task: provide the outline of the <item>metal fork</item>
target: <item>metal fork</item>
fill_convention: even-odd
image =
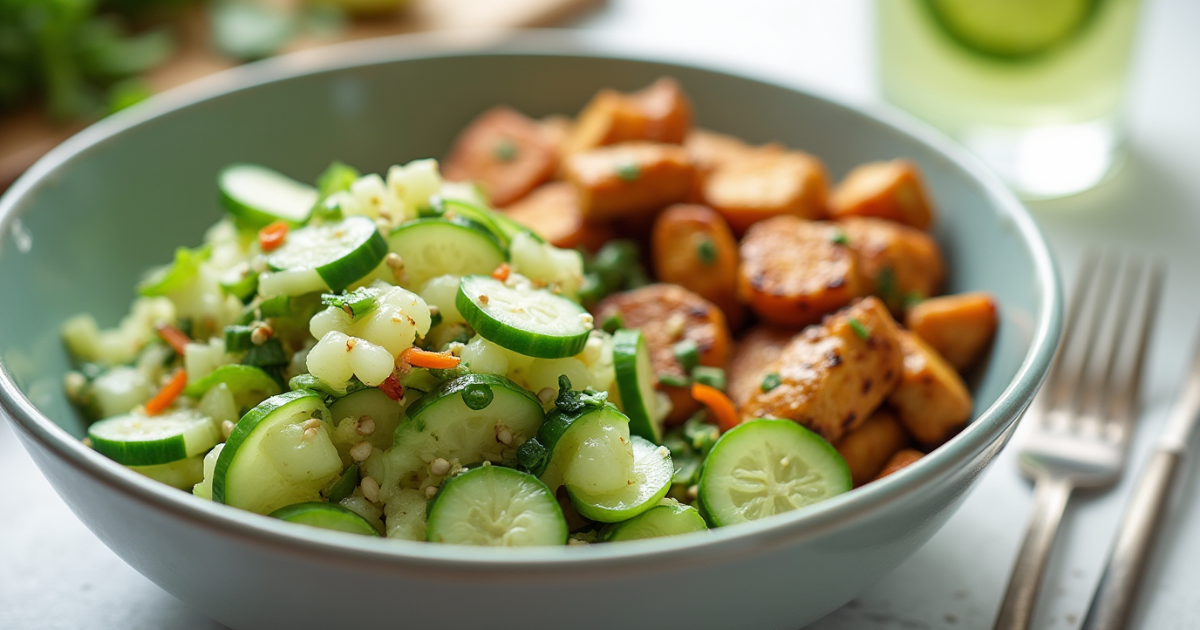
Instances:
[[[1064,339],[1045,383],[1023,420],[1030,425],[1019,455],[1020,469],[1035,483],[1034,508],[995,626],[995,630],[1027,630],[1030,626],[1044,572],[1068,499],[1075,488],[1103,489],[1115,485],[1123,470],[1134,421],[1137,417],[1139,394],[1147,344],[1161,297],[1164,271],[1162,265],[1132,260],[1123,264],[1115,255],[1102,260],[1095,252],[1086,255],[1065,324]]]

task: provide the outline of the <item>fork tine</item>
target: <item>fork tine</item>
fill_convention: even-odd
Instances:
[[[1073,331],[1078,328],[1077,324],[1083,310],[1082,305],[1088,293],[1088,289],[1095,275],[1098,259],[1098,251],[1089,249],[1085,254],[1083,264],[1072,289],[1072,294],[1067,301],[1067,311],[1063,325],[1064,334],[1049,368],[1046,379],[1034,402],[1034,407],[1044,412],[1053,407],[1052,401],[1055,397],[1052,392],[1056,391],[1063,369],[1064,357]]]
[[[1097,264],[1099,256],[1093,253],[1085,261],[1076,286],[1076,294],[1064,341],[1056,361],[1054,380],[1050,385],[1049,396],[1046,411],[1051,413],[1072,411],[1076,406],[1080,389],[1079,385],[1091,355],[1096,337],[1099,333],[1102,308],[1105,304],[1106,294],[1098,288],[1102,277],[1112,277],[1112,268],[1116,262],[1110,257],[1106,257],[1101,264]]]
[[[1081,397],[1078,409],[1082,423],[1091,423],[1091,428],[1098,428],[1097,421],[1102,421],[1105,404],[1117,383],[1114,374],[1123,345],[1122,341],[1129,336],[1126,332],[1144,266],[1141,260],[1133,259],[1125,264],[1119,278],[1114,278],[1113,283],[1120,285],[1107,293],[1105,308],[1099,315],[1104,323],[1098,327],[1099,336],[1094,341],[1091,360],[1085,367],[1088,378],[1083,379]]]
[[[1156,321],[1162,298],[1165,273],[1165,265],[1160,261],[1156,261],[1150,268],[1136,335],[1128,335],[1124,345],[1124,355],[1132,354],[1128,361],[1120,361],[1124,365],[1128,365],[1128,373],[1119,386],[1112,388],[1105,407],[1104,417],[1109,418],[1113,439],[1122,439],[1137,416],[1138,401],[1145,364],[1148,342]]]

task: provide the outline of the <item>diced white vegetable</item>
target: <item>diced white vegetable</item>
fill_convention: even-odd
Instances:
[[[387,538],[406,540],[421,541],[426,540],[426,505],[428,500],[420,490],[410,489],[401,489],[389,496],[383,510],[386,515]]]
[[[558,380],[560,375],[566,375],[571,381],[573,390],[581,390],[591,385],[591,378],[587,367],[579,359],[572,357],[557,359],[537,359],[533,361],[526,375],[526,379],[530,390],[537,393],[546,387],[558,391]]]
[[[265,299],[282,295],[295,296],[318,291],[329,291],[329,286],[314,268],[300,268],[274,272],[264,272],[259,275],[258,291]]]
[[[219,443],[204,457],[203,470],[204,479],[193,488],[193,494],[198,497],[209,500],[212,500],[212,486],[215,467],[221,451],[225,445],[224,443]]]
[[[226,383],[218,383],[207,391],[200,400],[197,406],[199,412],[213,419],[218,425],[224,421],[237,422],[240,418],[237,405],[232,392]]]
[[[387,184],[392,193],[408,207],[416,209],[428,205],[431,196],[438,193],[442,186],[442,179],[438,169],[438,162],[434,159],[421,159],[412,161],[402,166],[392,166],[389,170],[387,176]]]
[[[139,370],[124,366],[116,366],[102,374],[93,381],[91,390],[97,413],[103,418],[127,413],[150,398],[153,393],[152,385],[148,378]]]
[[[133,302],[131,311],[115,328],[101,330],[96,321],[90,314],[83,314],[72,317],[65,322],[62,330],[65,343],[72,354],[82,362],[98,362],[109,366],[132,362],[145,345],[157,336],[155,328],[157,324],[175,322],[176,311],[170,299],[159,297],[138,299]]]
[[[304,484],[324,479],[331,479],[342,471],[342,462],[331,440],[327,423],[323,422],[316,429],[316,437],[305,438],[306,428],[303,423],[291,422],[272,426],[261,442],[262,453],[272,461],[281,478],[289,483]]]
[[[237,362],[237,357],[225,353],[225,345],[222,339],[214,338],[206,342],[195,342],[186,344],[184,354],[184,365],[187,372],[189,385],[208,375],[220,366]]]
[[[504,349],[480,336],[476,335],[463,349],[460,355],[462,359],[469,367],[472,372],[505,375],[509,372],[509,363],[507,354]]]
[[[538,241],[528,233],[522,232],[512,238],[510,246],[510,264],[513,272],[523,275],[536,282],[539,281],[558,288],[563,295],[575,299],[583,280],[583,262],[581,254],[577,251],[557,248],[552,245]]]
[[[420,289],[420,295],[429,306],[436,306],[442,318],[442,324],[454,324],[466,322],[455,305],[461,277],[453,275],[443,275],[431,279]]]
[[[343,333],[335,330],[324,334],[307,356],[306,363],[309,372],[333,388],[344,389],[354,373],[347,356],[348,352],[347,343],[351,338]]]

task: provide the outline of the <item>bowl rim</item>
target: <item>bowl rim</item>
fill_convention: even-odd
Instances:
[[[197,498],[141,476],[91,450],[39,411],[17,386],[4,364],[0,361],[0,406],[15,422],[19,434],[38,443],[61,460],[135,502],[217,532],[334,561],[356,560],[401,569],[518,573],[551,570],[562,572],[590,571],[607,566],[649,565],[665,561],[701,563],[754,551],[762,552],[814,538],[909,497],[1008,435],[1044,379],[1058,343],[1062,322],[1062,298],[1059,277],[1048,246],[1032,217],[1011,192],[975,158],[940,133],[901,112],[873,103],[849,104],[778,77],[712,63],[694,64],[674,54],[588,33],[552,30],[520,31],[481,30],[393,36],[331,45],[225,70],[171,90],[89,126],[50,151],[25,172],[0,199],[0,235],[17,228],[18,207],[29,192],[88,151],[129,128],[220,96],[304,75],[429,58],[505,55],[558,56],[661,63],[754,81],[800,93],[833,108],[881,122],[948,158],[978,183],[999,213],[1014,226],[1031,258],[1039,301],[1030,347],[1010,384],[964,430],[915,464],[880,481],[798,511],[734,527],[693,534],[612,545],[516,549],[489,549],[374,539],[295,525]]]

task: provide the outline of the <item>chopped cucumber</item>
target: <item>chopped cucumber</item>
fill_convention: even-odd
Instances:
[[[280,393],[282,389],[277,381],[260,368],[241,364],[226,364],[218,367],[207,375],[186,387],[183,392],[184,395],[198,400],[213,387],[222,383],[229,388],[239,409],[251,408],[269,397]]]
[[[620,399],[619,406],[629,419],[631,433],[642,437],[656,444],[662,444],[663,416],[657,410],[658,399],[655,388],[655,379],[647,344],[639,330],[617,330],[613,337],[613,362],[615,370],[617,389]]]
[[[804,507],[850,490],[852,486],[849,468],[840,454],[822,438],[793,421],[767,418],[748,421],[724,433],[710,451],[701,471],[698,498],[704,512],[713,526],[722,526],[759,519]]]
[[[359,439],[366,439],[373,445],[381,450],[390,449],[394,441],[394,433],[404,415],[404,408],[378,388],[368,388],[349,393],[333,402],[329,408],[334,425],[338,425],[347,418],[356,419],[370,418],[374,426],[373,431]]]
[[[490,276],[473,275],[462,277],[455,305],[471,327],[481,336],[505,348],[527,356],[542,358],[560,358],[574,356],[584,349],[592,327],[592,318],[579,304],[546,290],[529,287],[510,287]]]
[[[329,502],[336,503],[351,495],[361,482],[361,473],[359,465],[352,464],[332,483],[324,493]]]
[[[418,219],[401,224],[388,237],[389,249],[400,256],[404,265],[404,285],[419,291],[429,279],[444,275],[489,274],[506,259],[504,251],[486,227],[465,220],[453,221],[438,219]]]
[[[277,295],[296,295],[323,289],[319,287],[312,288],[311,272],[315,272],[324,285],[324,289],[339,292],[375,269],[387,254],[388,245],[372,220],[361,216],[352,216],[338,222],[312,225],[290,232],[284,244],[265,257],[275,275],[286,274],[287,286],[295,290],[273,292]],[[268,283],[268,277],[260,280],[260,292]]]
[[[430,463],[439,457],[452,464],[466,465],[487,461],[495,463],[515,464],[517,448],[536,434],[544,419],[541,403],[534,395],[504,377],[484,374],[469,374],[446,382],[420,399],[407,410],[407,417],[395,432],[394,444],[388,455],[388,471],[398,480],[431,478]]]
[[[606,526],[600,537],[607,542],[635,540],[684,534],[708,529],[705,520],[695,508],[670,499],[663,499],[659,504],[629,520]]]
[[[513,237],[517,234],[531,231],[503,214],[464,200],[454,199],[443,199],[441,203],[442,214],[448,218],[457,217],[465,218],[475,222],[486,228],[503,248],[507,250]],[[540,241],[540,237],[533,236]]]
[[[377,537],[379,534],[367,520],[358,514],[335,503],[313,502],[306,502],[283,507],[269,514],[271,517],[290,522],[336,531]]]
[[[166,464],[203,454],[217,444],[220,436],[218,428],[212,419],[190,410],[180,410],[157,416],[149,416],[138,414],[127,414],[102,420],[91,425],[88,430],[88,435],[96,451],[123,465],[130,466],[146,466]]]
[[[431,542],[485,546],[536,546],[565,544],[569,531],[561,510],[552,492],[534,476],[506,467],[485,465],[447,480],[429,507],[427,540]]]
[[[311,390],[296,390],[277,395],[267,399],[251,410],[238,422],[218,458],[213,476],[212,497],[214,501],[262,514],[268,514],[286,505],[320,500],[320,491],[342,472],[342,462],[330,439],[329,413],[320,394]],[[306,422],[314,418],[319,420],[314,432],[306,435]]]
[[[196,455],[187,458],[164,464],[144,466],[130,466],[129,468],[145,476],[178,489],[191,490],[195,485],[203,480],[204,455]]]
[[[654,507],[666,494],[670,487],[674,471],[669,450],[634,434],[632,441],[633,462],[632,473],[626,486],[613,491],[596,493],[583,489],[591,486],[591,479],[583,478],[579,459],[564,476],[564,483],[573,504],[581,515],[594,521],[612,523],[628,520]],[[582,478],[587,483],[579,483]]]
[[[604,494],[618,491],[637,481],[633,472],[635,462],[629,431],[629,420],[611,402],[600,406],[586,407],[577,416],[558,410],[550,415],[537,436],[538,441],[549,453],[548,462],[540,477],[551,489],[557,491],[559,486],[570,484],[590,494]]]
[[[248,164],[234,164],[224,168],[218,175],[218,185],[221,203],[233,216],[238,224],[250,229],[258,229],[276,221],[284,221],[293,226],[299,226],[306,222],[318,198],[318,193],[313,187],[303,184],[265,167]]]

